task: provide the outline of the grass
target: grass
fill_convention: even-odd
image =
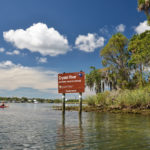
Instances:
[[[103,93],[100,93],[94,96],[90,96],[85,99],[88,105],[91,106],[100,106],[106,108],[122,108],[120,109],[127,108],[141,108],[145,109],[150,108],[150,87],[145,87],[147,88],[132,90],[128,90],[112,91],[113,92],[107,91]]]

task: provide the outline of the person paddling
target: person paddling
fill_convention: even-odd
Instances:
[[[1,106],[5,106],[5,103],[3,101]]]
[[[6,106],[4,102],[2,102],[2,105],[1,103],[0,108],[7,108],[8,106],[7,104]]]

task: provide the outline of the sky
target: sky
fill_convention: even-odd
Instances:
[[[57,83],[58,73],[78,72],[81,70],[88,74],[90,70],[90,66],[94,66],[98,69],[103,67],[101,63],[100,51],[107,43],[113,34],[120,32],[124,34],[129,39],[135,34],[139,34],[150,29],[147,25],[145,13],[137,11],[137,0],[114,0],[112,1],[100,0],[27,0],[1,0],[0,3],[0,96],[11,97],[26,97],[53,98],[51,99],[61,98],[61,94],[58,94],[58,87]],[[94,93],[86,88],[85,96],[86,96]],[[77,98],[78,94],[68,94],[70,97]]]

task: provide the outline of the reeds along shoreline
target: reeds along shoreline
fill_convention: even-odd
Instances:
[[[119,109],[117,110],[126,109],[139,109],[141,110],[146,109],[150,109],[150,87],[145,87],[145,88],[133,90],[125,90],[111,91],[113,92],[107,91],[103,93],[100,93],[94,96],[90,96],[86,98],[87,104],[90,106],[100,107],[110,109]]]

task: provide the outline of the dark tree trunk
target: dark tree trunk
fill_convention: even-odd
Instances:
[[[105,89],[104,81],[102,85],[103,93]]]
[[[112,82],[108,83],[110,84],[110,91],[112,91]]]

